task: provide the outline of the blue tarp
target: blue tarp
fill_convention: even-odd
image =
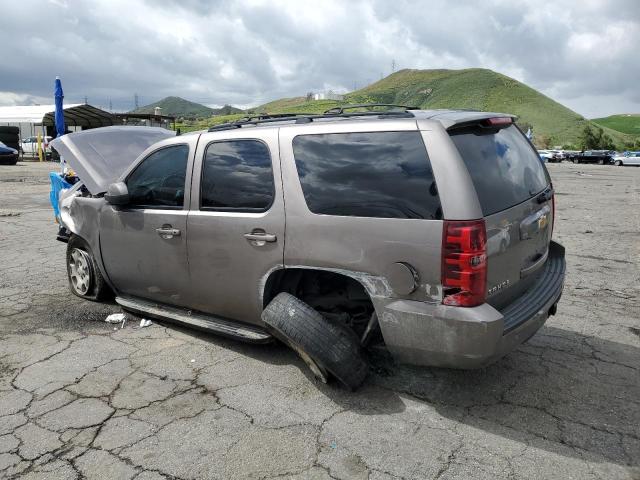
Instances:
[[[58,203],[59,194],[62,189],[67,189],[72,187],[72,185],[63,179],[59,173],[54,172],[50,172],[49,175],[51,186],[50,197],[50,201],[54,211],[56,218],[59,218],[60,213]]]

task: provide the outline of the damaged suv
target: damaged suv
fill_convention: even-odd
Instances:
[[[555,210],[553,189],[548,172],[510,114],[443,110],[429,111],[396,107],[383,111],[349,111],[344,107],[320,115],[261,116],[178,137],[168,130],[140,127],[110,127],[69,134],[52,143],[82,180],[60,196],[60,220],[66,231],[68,277],[73,294],[95,301],[113,294],[124,309],[255,343],[279,339],[294,349],[322,381],[332,376],[351,389],[357,387],[367,374],[366,348],[381,344],[401,363],[475,369],[492,363],[531,337],[555,311],[563,289],[565,269],[564,248],[551,240]]]

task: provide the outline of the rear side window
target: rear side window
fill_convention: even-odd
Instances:
[[[293,138],[293,149],[297,168],[306,203],[311,212],[325,215],[392,218],[437,219],[442,218],[440,203],[431,165],[420,132],[380,132],[303,135]]]
[[[473,181],[484,215],[489,215],[511,207],[528,199],[545,189],[549,183],[549,178],[537,154],[520,131],[513,125],[500,130],[489,130],[477,127],[470,127],[451,132],[451,137],[465,163]]]
[[[234,140],[212,143],[207,147],[203,161],[201,184],[201,210],[225,210],[266,211],[270,206],[274,197],[274,184],[271,159],[268,147],[259,140]]]

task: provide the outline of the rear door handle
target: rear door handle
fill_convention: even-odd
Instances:
[[[180,236],[181,232],[179,229],[172,228],[171,226],[164,225],[161,227],[156,229],[156,232],[163,238],[167,239],[172,238],[175,236]]]
[[[249,240],[253,241],[257,243],[262,242],[276,242],[277,238],[276,235],[272,234],[264,233],[246,233],[248,234],[244,234],[244,237]]]

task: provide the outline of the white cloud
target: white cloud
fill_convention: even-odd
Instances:
[[[350,90],[389,73],[393,59],[398,68],[450,68],[487,67],[515,77],[585,115],[598,116],[619,111],[640,111],[640,93],[636,86],[640,73],[636,50],[640,42],[640,2],[635,0],[543,1],[509,0],[461,1],[457,2],[394,0],[300,2],[296,0],[167,0],[86,2],[79,0],[41,2],[28,0],[3,4],[3,28],[0,32],[3,55],[0,70],[0,102],[31,102],[52,96],[54,75],[62,76],[67,101],[83,101],[85,94],[91,103],[122,109],[133,107],[134,92],[144,104],[168,95],[178,95],[200,103],[254,105],[284,96],[302,95],[309,90]],[[47,24],[32,21],[34,10]]]

